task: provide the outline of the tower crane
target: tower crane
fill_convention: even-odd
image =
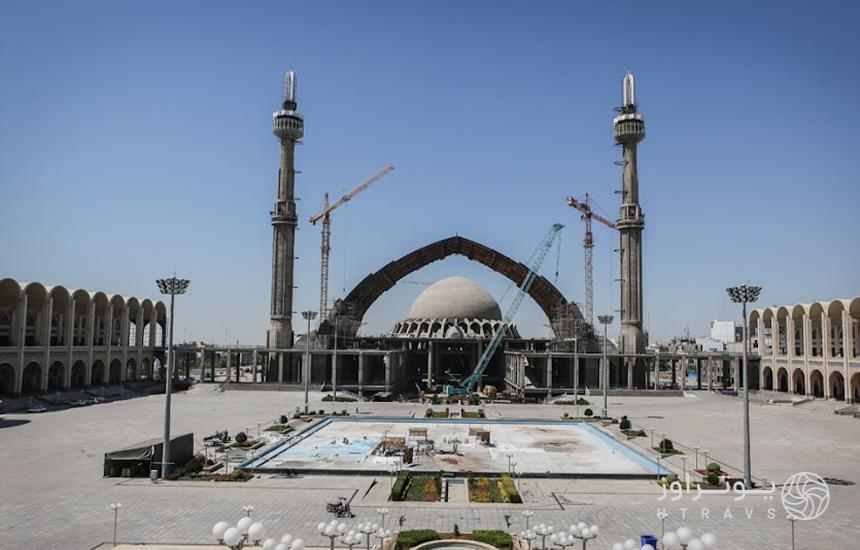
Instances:
[[[594,246],[591,225],[592,218],[593,219],[613,229],[618,229],[617,224],[595,213],[591,207],[589,194],[586,193],[584,202],[581,202],[569,195],[566,200],[569,206],[573,207],[581,212],[581,218],[585,223],[585,234],[583,243],[585,256],[585,317],[588,323],[593,324],[593,248]]]
[[[331,224],[330,215],[335,209],[344,204],[394,170],[394,165],[387,165],[381,170],[355,187],[349,192],[334,203],[329,205],[328,193],[324,193],[324,204],[322,212],[310,218],[310,222],[313,226],[322,219],[321,269],[320,298],[320,322],[325,321],[328,310],[328,280]]]
[[[446,396],[469,394],[481,379],[490,361],[506,334],[512,322],[526,295],[537,277],[539,272],[554,241],[564,226],[557,223],[551,227],[533,256],[532,262],[524,279],[520,284],[518,292],[508,309],[501,324],[485,348],[481,357],[473,372],[466,378],[461,380],[450,371],[446,373],[456,385],[452,384],[445,385],[443,389]]]

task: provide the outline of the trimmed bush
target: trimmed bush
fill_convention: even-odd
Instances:
[[[721,471],[721,465],[715,462],[712,462],[707,465],[707,480],[710,485],[718,485],[720,482],[719,478]]]
[[[508,533],[500,530],[475,530],[472,534],[472,539],[478,542],[486,543],[503,550],[508,550],[512,548],[512,538]]]
[[[498,485],[503,501],[509,503],[522,503],[522,499],[518,492],[515,484],[510,475],[505,474],[500,477]]]
[[[588,408],[586,410],[585,408],[584,415],[587,417],[592,417],[594,413],[593,413],[592,409]]]
[[[674,449],[672,441],[668,439],[662,439],[659,444],[659,451],[664,454],[669,453],[673,453]]]
[[[236,444],[237,443],[242,444],[246,442],[247,442],[248,438],[246,434],[243,432],[239,432],[235,437]]]
[[[430,529],[421,529],[419,530],[410,530],[402,531],[398,534],[395,547],[395,550],[407,550],[420,544],[432,541],[439,540],[439,535],[437,531]]]
[[[425,417],[429,417],[427,418],[433,417],[433,410],[432,408],[428,408],[425,412]]]
[[[286,415],[281,415],[278,420],[278,423],[281,424],[287,424],[289,419],[288,418]]]
[[[392,487],[390,498],[393,501],[403,501],[405,497],[406,492],[411,476],[411,472],[405,471],[398,472],[396,480]],[[435,540],[434,538],[429,540]]]
[[[622,418],[620,422],[619,427],[622,431],[631,429],[631,423],[627,417],[628,416],[622,416]]]

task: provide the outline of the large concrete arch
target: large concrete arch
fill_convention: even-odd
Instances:
[[[357,286],[353,288],[344,300],[336,305],[332,315],[342,315],[359,322],[373,303],[400,280],[424,266],[452,255],[460,255],[477,262],[502,275],[518,285],[523,281],[529,272],[529,267],[485,245],[460,236],[454,236],[434,242],[411,252],[389,263],[377,271],[366,276]],[[555,332],[559,332],[556,320],[560,317],[559,313],[568,310],[567,317],[582,320],[582,315],[577,305],[568,301],[558,289],[544,277],[538,275],[528,293],[544,312],[551,323]],[[357,327],[359,323],[354,322],[346,324]]]

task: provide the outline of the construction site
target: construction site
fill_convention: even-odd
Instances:
[[[273,130],[281,149],[277,197],[271,213],[273,248],[270,324],[265,345],[258,348],[179,346],[177,362],[203,366],[203,379],[216,380],[215,361],[226,354],[227,372],[224,382],[240,382],[239,369],[253,358],[253,381],[273,389],[319,389],[352,393],[356,398],[390,399],[426,394],[462,395],[485,390],[512,399],[540,399],[604,389],[631,391],[684,390],[688,368],[697,370],[697,388],[738,387],[739,353],[721,352],[657,354],[647,349],[647,335],[643,329],[642,233],[645,221],[639,201],[637,146],[645,137],[645,120],[637,108],[634,76],[628,72],[622,83],[622,104],[612,122],[614,141],[621,151],[621,202],[616,220],[610,220],[588,195],[560,197],[584,223],[584,303],[574,303],[540,272],[564,225],[553,223],[528,260],[521,261],[485,244],[457,235],[421,245],[410,251],[392,251],[395,259],[371,272],[340,299],[329,301],[329,268],[331,229],[337,209],[395,171],[389,164],[331,204],[325,192],[322,211],[309,218],[308,224],[321,227],[319,309],[300,312],[303,326],[293,327],[294,251],[298,219],[295,199],[295,147],[304,135],[304,120],[298,109],[295,73],[286,73],[282,106],[273,116]],[[357,334],[369,309],[383,294],[421,268],[454,255],[462,256],[508,278],[512,292],[504,309],[489,293],[471,280],[452,276],[430,283],[390,331],[370,337]],[[620,263],[620,329],[617,342],[610,341],[605,329],[615,319],[610,315],[594,316],[593,246],[592,221],[618,234]],[[539,305],[553,334],[550,338],[522,338],[516,326],[516,314],[526,298]]]

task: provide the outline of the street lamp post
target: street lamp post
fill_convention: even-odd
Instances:
[[[317,526],[317,531],[322,535],[330,539],[330,550],[334,550],[334,544],[336,538],[345,534],[347,527],[345,523],[339,523],[336,519],[327,524],[321,521]]]
[[[172,374],[174,367],[173,348],[175,296],[183,294],[187,291],[190,281],[186,279],[178,279],[174,276],[168,279],[158,279],[156,282],[161,293],[170,295],[169,339],[168,344],[165,393],[164,436],[163,441],[161,473],[162,480],[169,474],[170,451],[170,422],[171,408]]]
[[[115,547],[117,544],[117,532],[118,512],[122,505],[118,502],[110,504],[110,508],[114,511],[113,534],[113,546]]]
[[[523,518],[524,517],[526,524],[526,531],[529,530],[530,519],[533,515],[533,512],[530,510],[526,510],[522,511],[522,513]]]
[[[576,416],[580,418],[580,409],[578,393],[579,385],[579,353],[578,348],[579,326],[579,320],[574,320],[574,398],[576,409]]]
[[[332,384],[333,392],[332,415],[336,414],[337,400],[337,362],[338,340],[338,328],[339,316],[335,316],[334,339],[334,345],[332,363]]]
[[[590,526],[584,522],[580,522],[577,524],[573,524],[569,527],[568,531],[572,537],[582,541],[582,550],[586,550],[587,546],[587,542],[596,538],[600,529],[595,525]]]
[[[303,318],[307,321],[307,331],[305,337],[306,342],[305,363],[305,368],[303,373],[304,379],[304,398],[305,396],[304,412],[307,416],[309,412],[309,388],[311,368],[310,341],[310,331],[311,321],[317,317],[317,311],[307,310],[301,313]]]
[[[390,511],[386,508],[378,508],[377,511],[381,518],[381,519],[380,525],[383,530],[385,527],[385,517],[389,512]]]
[[[603,404],[602,417],[607,419],[608,411],[608,398],[607,394],[609,381],[608,371],[609,371],[607,360],[607,327],[613,320],[613,315],[599,315],[598,320],[604,327],[603,356],[603,370],[602,374],[603,398]]]
[[[752,489],[749,411],[749,388],[748,355],[747,349],[748,345],[747,304],[757,301],[762,287],[744,285],[728,288],[727,291],[732,302],[742,304],[743,318],[742,324],[743,348],[742,352],[743,384],[743,408],[744,412],[743,419],[744,457],[744,483],[747,489]]]
[[[546,538],[554,533],[554,526],[542,523],[534,527],[533,531],[542,538],[541,550],[546,550]]]

